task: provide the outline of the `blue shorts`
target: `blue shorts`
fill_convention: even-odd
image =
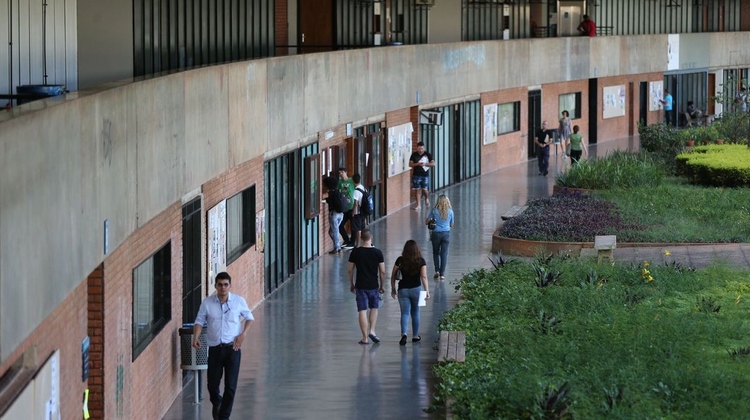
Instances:
[[[427,190],[428,188],[429,180],[429,176],[428,175],[422,176],[413,175],[412,178],[412,189],[422,189]]]
[[[359,289],[355,289],[355,293],[358,313],[360,311],[364,311],[368,309],[378,309],[380,297],[378,289],[363,290]]]

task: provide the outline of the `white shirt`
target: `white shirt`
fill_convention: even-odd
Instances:
[[[227,301],[222,304],[216,294],[211,295],[203,300],[199,309],[195,322],[195,324],[202,325],[206,331],[207,337],[207,345],[210,347],[234,342],[235,338],[242,332],[242,320],[249,321],[255,320],[244,298],[238,295],[235,295],[230,292]]]
[[[357,184],[356,183],[355,188],[353,195],[353,199],[357,201],[358,205],[356,209],[356,213],[354,214],[360,214],[359,210],[362,205],[362,201],[363,195],[360,189],[364,189],[364,188],[361,184]]]

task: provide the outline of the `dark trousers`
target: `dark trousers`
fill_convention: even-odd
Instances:
[[[548,172],[549,162],[550,151],[550,147],[548,146],[542,148],[537,146],[537,151],[536,149],[537,154],[539,171],[541,174],[545,174]]]
[[[339,227],[339,231],[342,237],[345,244],[352,243],[351,239],[346,229],[347,222],[351,220],[353,215],[353,210],[348,210],[343,213],[343,219]]]
[[[666,124],[669,126],[675,126],[674,121],[674,115],[672,110],[665,110],[665,112]]]
[[[218,407],[219,419],[228,419],[231,414],[238,380],[238,376],[240,368],[241,354],[240,350],[234,351],[231,345],[227,346],[219,346],[209,347],[208,357],[207,380],[207,385],[211,402],[214,408]],[[224,390],[223,397],[220,391],[220,386],[222,375],[225,375],[224,382]]]
[[[580,162],[579,161],[582,155],[582,150],[571,150],[570,153],[571,161],[574,163]]]

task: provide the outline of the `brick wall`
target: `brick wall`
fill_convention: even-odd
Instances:
[[[275,26],[274,31],[275,45],[289,45],[288,16],[288,4],[287,0],[275,0]],[[275,56],[284,56],[288,55],[288,48],[284,47],[275,49]]]
[[[528,146],[527,135],[528,117],[528,88],[524,87],[483,93],[480,98],[482,109],[482,117],[481,126],[484,127],[484,106],[490,104],[500,104],[520,101],[520,131],[497,135],[496,142],[481,146],[481,163],[482,173],[486,173],[527,160]],[[481,133],[483,139],[483,129]]]
[[[640,102],[640,91],[639,86],[640,82],[663,81],[663,73],[653,73],[648,74],[603,78],[598,80],[598,109],[601,110],[603,106],[603,91],[604,87],[623,85],[626,90],[626,112],[625,116],[604,119],[601,111],[597,112],[599,142],[624,137],[631,135],[637,135],[637,123],[639,118]],[[647,124],[651,124],[663,121],[664,117],[663,111],[647,111]]]
[[[89,387],[89,412],[92,419],[104,419],[104,407],[106,402],[104,398],[104,385],[105,381],[104,370],[104,358],[105,350],[104,333],[105,329],[104,306],[104,273],[103,264],[100,264],[89,276],[87,280],[88,310],[88,334],[90,338],[89,359],[89,377],[88,381]]]
[[[82,381],[81,345],[87,334],[87,326],[85,321],[87,317],[86,280],[82,282],[57,306],[41,325],[34,330],[6,359],[0,367],[0,376],[6,373],[13,364],[24,356],[27,351],[31,354],[36,353],[34,365],[41,366],[54,351],[59,349],[59,391],[60,413],[62,419],[72,419],[81,418],[81,403],[87,383]],[[28,304],[40,304],[41,299],[31,299]],[[54,272],[49,274],[54,277]],[[89,384],[93,378],[89,378]]]
[[[134,232],[122,245],[104,261],[104,341],[107,350],[104,354],[104,375],[107,379],[104,385],[104,417],[108,419],[160,419],[169,407],[164,401],[173,401],[181,390],[182,383],[180,366],[178,329],[181,325],[182,270],[181,203],[175,203]],[[169,242],[171,243],[171,296],[172,318],[133,362],[132,348],[133,290],[132,271]]]
[[[264,200],[263,157],[258,157],[233,168],[203,185],[203,210],[204,226],[208,226],[205,218],[208,211],[222,200],[230,198],[255,184],[256,213],[265,208]],[[255,244],[227,267],[227,271],[232,277],[232,292],[242,295],[247,301],[251,309],[263,300],[265,283],[264,257]],[[209,284],[213,284],[214,279],[207,279]],[[208,263],[204,262],[202,266],[206,267]],[[214,290],[210,286],[208,290]]]

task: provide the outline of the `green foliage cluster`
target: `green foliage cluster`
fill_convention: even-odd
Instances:
[[[699,418],[735,419],[747,417],[747,392],[750,373],[750,338],[746,333],[750,324],[746,315],[750,307],[745,297],[750,291],[748,273],[716,265],[697,271],[681,266],[665,257],[664,261],[645,262],[638,266],[598,265],[594,261],[565,258],[538,258],[533,264],[515,260],[496,269],[472,271],[462,279],[459,288],[466,302],[446,313],[439,330],[466,331],[466,362],[436,366],[435,372],[440,379],[434,409],[451,399],[451,413],[462,419],[502,419],[607,418],[620,419]],[[539,284],[540,272],[555,273],[556,280],[543,286]]]
[[[708,145],[694,148],[692,151],[683,153],[676,157],[676,169],[678,174],[685,177],[692,183],[706,186],[721,187],[750,187],[750,149],[742,145]]]
[[[716,140],[720,138],[720,134],[717,127],[713,126],[699,126],[686,128],[680,131],[680,137],[686,141],[689,140],[693,140],[697,145],[706,144],[712,144],[716,142]]]
[[[725,143],[742,144],[747,145],[750,137],[750,113],[744,112],[736,112],[724,112],[720,120],[718,120],[711,126],[716,128],[719,138],[725,140]]]
[[[675,165],[674,158],[685,149],[685,140],[684,136],[680,130],[662,123],[649,125],[645,125],[639,122],[638,128],[642,150],[648,152],[649,156],[656,162],[669,174],[675,174]]]
[[[655,160],[650,153],[641,152],[637,153],[625,151],[613,151],[602,158],[585,160],[573,165],[563,173],[557,175],[556,181],[558,185],[574,188],[596,189],[625,188],[640,186],[658,186],[666,174],[661,162]]]

